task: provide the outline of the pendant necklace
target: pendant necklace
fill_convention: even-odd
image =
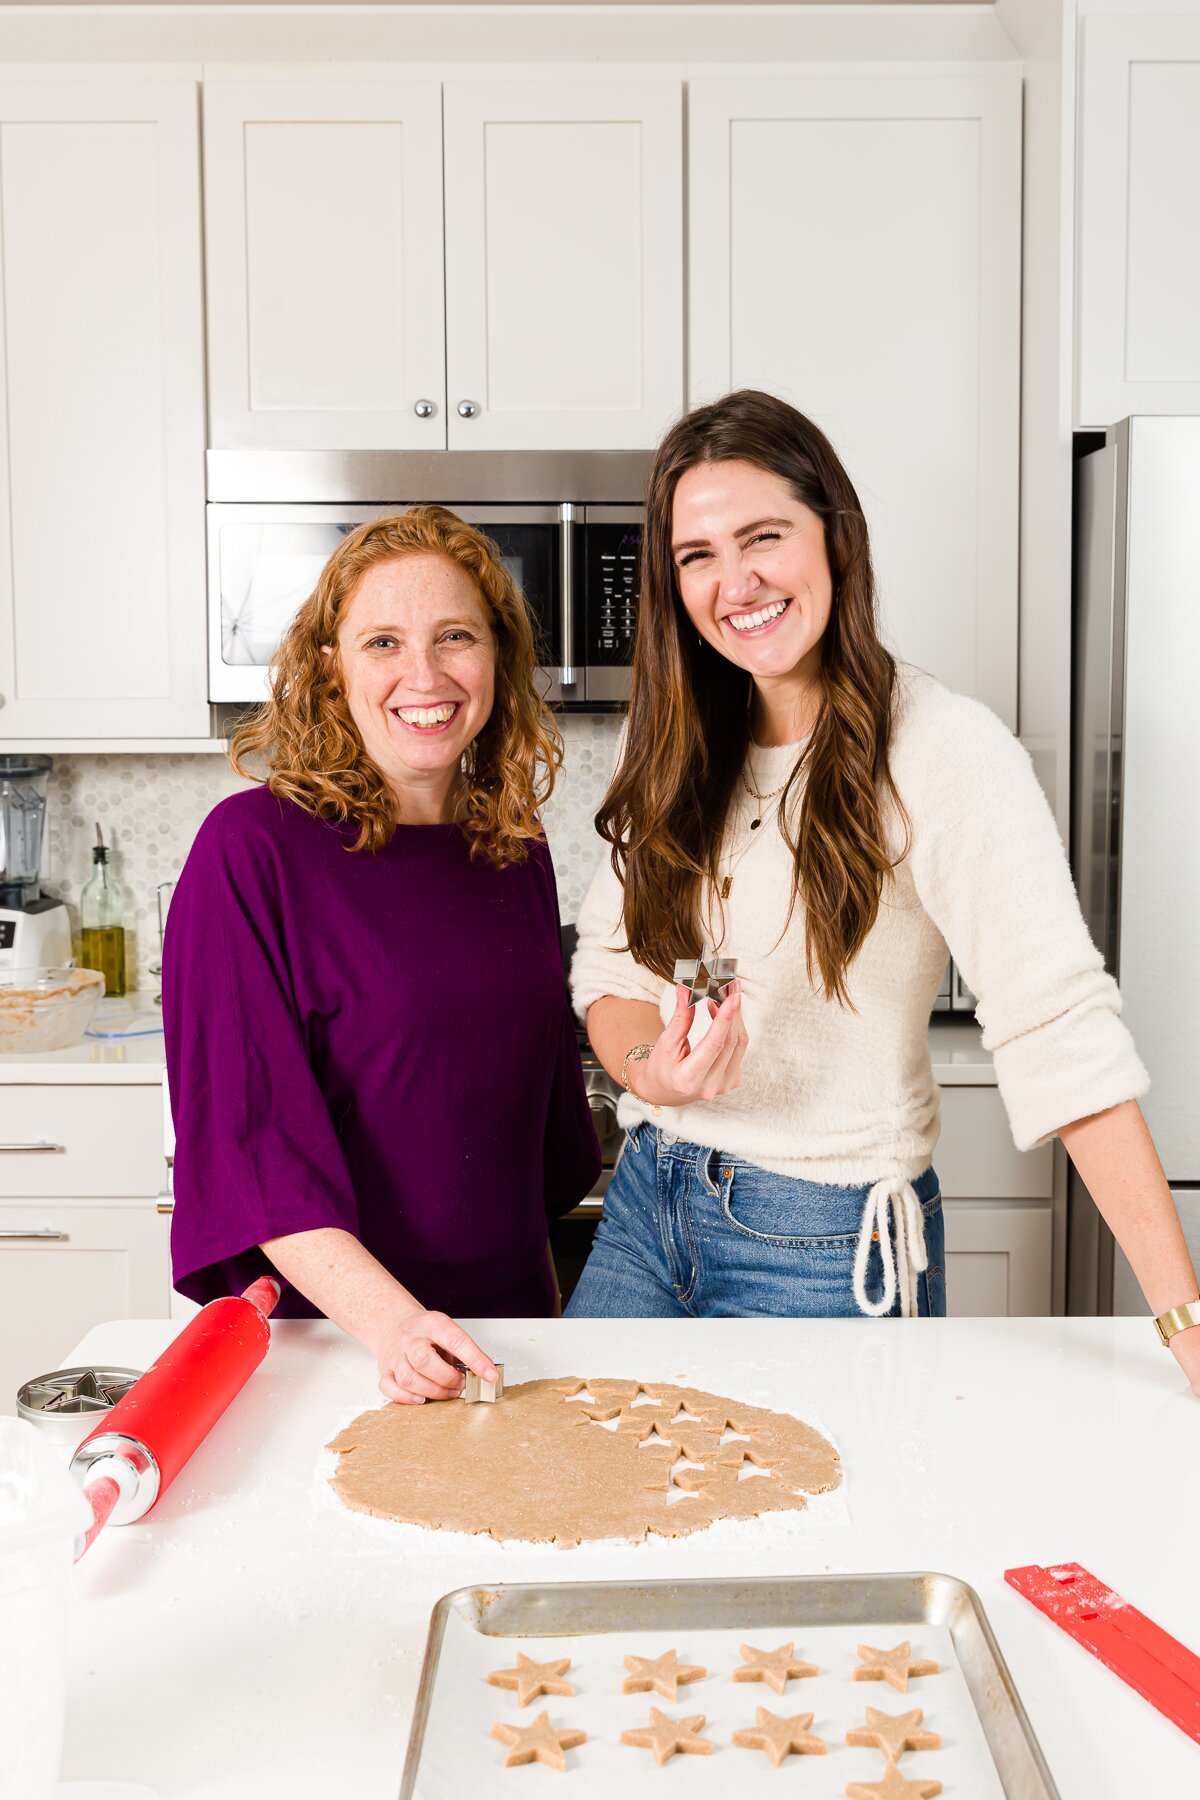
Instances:
[[[764,823],[766,803],[779,797],[787,786],[791,776],[776,789],[763,794],[758,790],[743,769],[740,776],[743,787],[756,803],[755,814],[749,821],[749,830],[755,834]],[[753,837],[737,857],[721,883],[719,894],[720,900],[727,900],[731,894],[735,869],[757,840]]]

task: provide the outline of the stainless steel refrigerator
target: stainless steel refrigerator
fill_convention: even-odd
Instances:
[[[1153,1082],[1142,1106],[1177,1201],[1193,1258],[1200,1267],[1200,417],[1134,417],[1109,430],[1103,447],[1079,459],[1075,558],[1072,861],[1087,921],[1123,991],[1123,1013]],[[1145,1312],[1145,1303],[1125,1257],[1096,1223],[1086,1195],[1072,1195],[1068,1260],[1068,1300],[1083,1310],[1092,1294],[1101,1311]]]

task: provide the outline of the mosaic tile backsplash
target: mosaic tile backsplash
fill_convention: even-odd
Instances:
[[[201,822],[218,802],[243,786],[223,756],[210,754],[146,756],[107,754],[54,757],[48,790],[49,817],[42,878],[46,891],[67,901],[78,943],[78,900],[90,872],[95,822],[99,822],[113,851],[113,870],[125,895],[126,958],[131,986],[152,994],[157,986],[148,966],[158,956],[157,886],[177,878]],[[617,717],[577,715],[560,719],[566,756],[559,786],[545,811],[545,823],[556,868],[563,920],[573,920],[603,848],[592,823],[612,769],[620,723]]]

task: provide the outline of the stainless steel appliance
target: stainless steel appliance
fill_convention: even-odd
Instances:
[[[52,764],[49,756],[37,754],[0,755],[0,970],[63,967],[73,960],[69,916],[63,902],[42,893],[39,878],[46,817],[46,785]]]
[[[1125,1017],[1152,1080],[1143,1108],[1177,1202],[1193,1258],[1200,1265],[1200,941],[1196,926],[1200,896],[1200,736],[1195,695],[1200,659],[1200,417],[1136,417],[1111,428],[1102,447],[1080,459],[1077,504],[1072,847],[1075,876],[1092,935],[1122,987]],[[1102,1309],[1110,1298],[1115,1312],[1144,1312],[1145,1304],[1126,1260],[1106,1234],[1095,1235],[1081,1216],[1069,1250],[1069,1285],[1085,1297],[1093,1282]]]
[[[209,693],[214,702],[256,701],[268,694],[268,665],[284,631],[342,537],[362,523],[425,501],[445,504],[491,536],[534,613],[548,700],[568,710],[611,710],[627,700],[636,617],[643,495],[650,453],[597,452],[584,454],[208,452]]]

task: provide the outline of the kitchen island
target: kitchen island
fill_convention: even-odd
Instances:
[[[1005,1567],[1078,1560],[1191,1647],[1200,1649],[1200,1560],[1196,1548],[1196,1495],[1200,1490],[1200,1407],[1145,1319],[897,1321],[490,1321],[468,1327],[507,1368],[508,1381],[566,1375],[676,1381],[797,1414],[830,1435],[843,1456],[845,1487],[806,1513],[724,1524],[679,1540],[552,1549],[400,1527],[344,1510],[327,1485],[334,1459],[323,1446],[353,1416],[378,1402],[372,1358],[327,1323],[279,1322],[268,1358],[163,1499],[142,1522],[106,1531],[76,1571],[64,1776],[145,1781],[166,1800],[227,1800],[254,1795],[391,1800],[398,1788],[431,1607],[442,1593],[472,1582],[677,1579],[879,1570],[944,1571],[976,1588],[1064,1800],[1115,1800],[1200,1791],[1200,1749],[1002,1583]],[[168,1321],[123,1321],[94,1329],[64,1360],[146,1367],[176,1330]],[[784,1766],[810,1796],[841,1793],[807,1757]],[[495,1792],[546,1786],[549,1770],[499,1770]],[[685,1779],[688,1759],[644,1772],[631,1752],[630,1774]],[[866,1689],[865,1698],[894,1712],[899,1695]]]

